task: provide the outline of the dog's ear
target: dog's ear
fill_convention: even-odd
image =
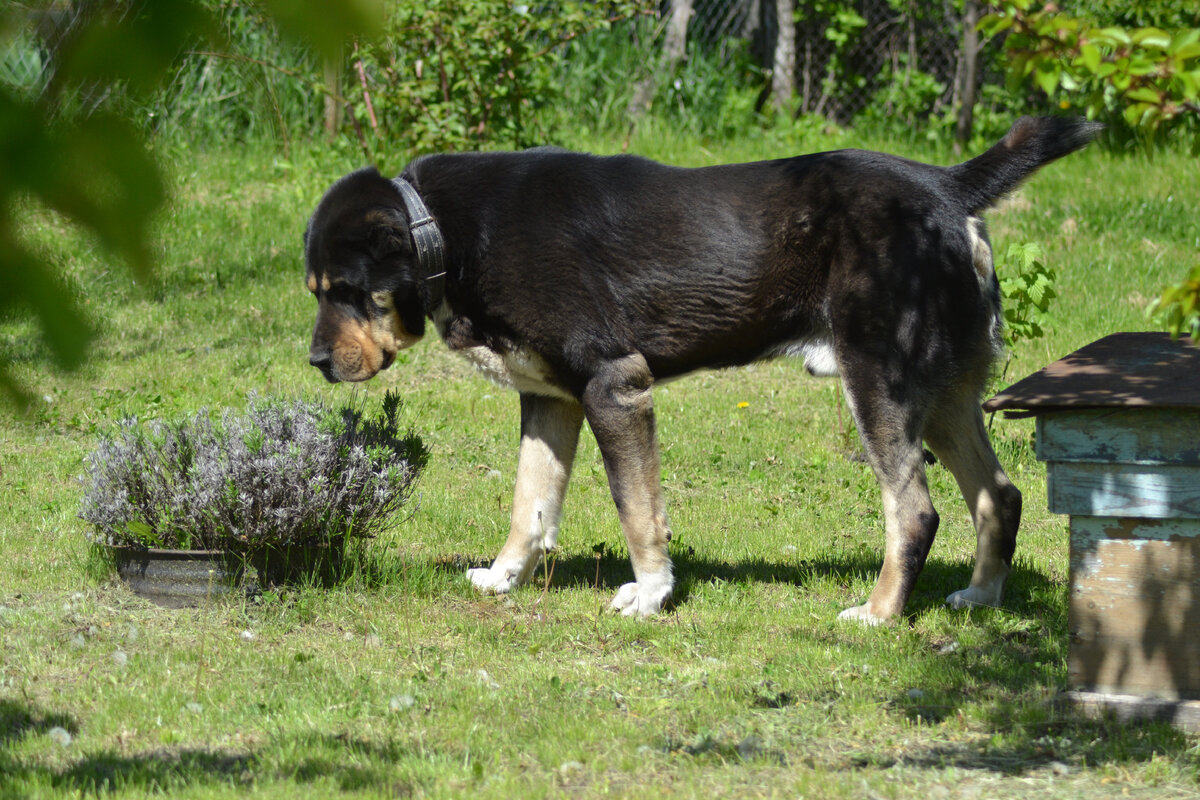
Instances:
[[[378,262],[392,259],[398,256],[404,256],[412,253],[412,246],[408,228],[408,221],[406,215],[398,209],[380,207],[372,210],[366,216],[366,221],[369,227],[367,237],[368,246],[372,255]]]

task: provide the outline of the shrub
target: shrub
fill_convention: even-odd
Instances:
[[[89,538],[98,544],[179,549],[230,549],[244,552],[301,545],[344,543],[348,537],[369,538],[386,528],[408,500],[427,453],[420,439],[410,432],[401,435],[398,428],[399,397],[388,392],[377,417],[367,418],[361,406],[349,405],[335,411],[317,401],[269,399],[251,395],[245,414],[226,412],[216,425],[205,410],[177,422],[123,420],[86,460],[85,489],[80,516],[95,529]]]

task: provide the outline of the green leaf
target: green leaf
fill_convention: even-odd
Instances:
[[[344,44],[355,37],[374,39],[382,33],[385,16],[383,0],[338,0],[332,3],[325,0],[265,0],[265,5],[283,33],[310,44],[328,58],[340,58]]]
[[[1200,58],[1200,42],[1193,42],[1182,46],[1171,54],[1176,57],[1185,61],[1192,59]]]
[[[1133,101],[1159,105],[1163,99],[1160,92],[1150,87],[1144,86],[1130,90],[1125,96]]]
[[[1037,65],[1033,76],[1035,84],[1044,92],[1049,96],[1052,96],[1059,82],[1059,75],[1060,69],[1056,63],[1048,60],[1044,60]]]
[[[80,27],[78,35],[66,38],[58,53],[59,65],[54,75],[54,87],[87,85],[98,81],[105,84],[121,82],[137,93],[148,92],[157,86],[181,51],[190,43],[214,38],[219,28],[213,16],[195,0],[145,0],[131,13],[97,4],[98,9],[90,23]]]
[[[1095,73],[1099,67],[1101,60],[1101,53],[1098,47],[1090,43],[1082,46],[1080,54],[1080,59],[1089,72]]]
[[[1092,31],[1091,35],[1094,40],[1097,39],[1120,45],[1128,45],[1132,43],[1131,35],[1124,29],[1117,27],[1108,27]]]
[[[1150,27],[1136,30],[1132,32],[1131,37],[1133,43],[1145,47],[1152,48],[1165,49],[1171,45],[1171,36],[1166,32],[1157,28]]]

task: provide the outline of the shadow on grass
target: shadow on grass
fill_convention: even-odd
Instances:
[[[671,602],[674,607],[684,606],[697,586],[708,582],[790,584],[801,588],[816,580],[833,580],[848,585],[863,580],[874,582],[882,563],[878,556],[868,553],[846,555],[842,557],[798,560],[773,560],[753,558],[732,562],[701,558],[689,547],[671,551],[677,581]],[[613,591],[634,578],[628,555],[598,545],[596,554],[550,555],[553,565],[552,588],[591,588],[602,591]],[[943,605],[946,595],[969,584],[972,568],[970,563],[951,563],[932,557],[927,562],[907,607],[909,618],[918,616]],[[1004,607],[1019,613],[1036,612],[1033,587],[1049,585],[1051,578],[1018,562],[1009,579]],[[432,564],[435,570],[460,577],[467,569],[490,566],[490,558],[456,554],[438,559]],[[375,567],[367,568],[376,581],[387,582],[387,571]],[[545,567],[540,565],[532,581],[536,584],[544,580]]]
[[[381,743],[358,739],[342,734],[304,733],[282,743],[281,750],[293,756],[276,764],[276,758],[264,759],[260,752],[188,747],[159,749],[134,755],[113,752],[83,753],[62,767],[22,760],[11,749],[25,738],[48,735],[56,727],[78,734],[78,726],[70,716],[46,712],[9,699],[0,700],[0,790],[0,798],[24,796],[18,787],[23,783],[39,786],[52,786],[55,790],[83,796],[130,790],[157,793],[197,786],[216,785],[240,790],[252,788],[257,782],[279,780],[307,784],[331,780],[342,792],[385,787],[392,796],[410,796],[418,787],[397,779],[389,768],[413,752],[389,740]]]
[[[983,629],[986,645],[963,648],[951,641],[907,642],[902,655],[879,653],[881,639],[861,639],[855,629],[840,637],[839,628],[819,625],[802,635],[814,639],[829,639],[846,650],[847,664],[906,658],[911,669],[895,681],[918,680],[925,690],[909,694],[912,683],[898,682],[878,687],[879,700],[893,714],[908,718],[916,726],[936,725],[965,713],[979,719],[995,735],[972,734],[959,743],[916,746],[902,753],[892,751],[844,752],[831,762],[818,758],[821,766],[839,768],[910,766],[921,768],[956,768],[1010,776],[1046,769],[1063,778],[1087,765],[1144,763],[1163,753],[1186,759],[1188,736],[1164,723],[1094,719],[1059,701],[1058,694],[1066,685],[1067,616],[1061,588],[1050,576],[1018,560],[1010,577],[1003,609],[973,611],[971,624]],[[678,583],[673,601],[676,607],[688,604],[690,595],[706,582],[785,584],[803,593],[806,583],[835,581],[847,586],[874,579],[881,565],[877,555],[865,552],[824,559],[795,560],[751,558],[732,563],[697,556],[689,547],[673,555]],[[595,555],[561,555],[554,560],[552,587],[611,591],[633,577],[626,555],[601,548]],[[929,558],[907,607],[908,623],[944,606],[946,594],[969,584],[973,565]],[[814,692],[812,686],[789,685],[770,680],[745,688],[746,704],[764,714],[809,704],[836,706],[846,701],[836,688]],[[460,576],[467,567],[487,566],[487,559],[459,557],[440,560],[434,568]],[[738,752],[738,742],[713,740],[711,750],[723,757]],[[696,755],[686,747],[676,748],[667,741],[664,750]]]
[[[78,730],[78,725],[74,718],[65,714],[48,713],[34,707],[6,698],[0,700],[0,747],[9,747],[16,741],[31,735],[45,735],[55,728],[61,728],[74,736]]]

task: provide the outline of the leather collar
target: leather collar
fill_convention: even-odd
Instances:
[[[418,277],[418,289],[427,313],[431,313],[443,300],[446,269],[444,240],[435,220],[413,185],[402,177],[396,177],[392,182],[403,199],[409,219],[409,226],[414,242],[420,273]]]

